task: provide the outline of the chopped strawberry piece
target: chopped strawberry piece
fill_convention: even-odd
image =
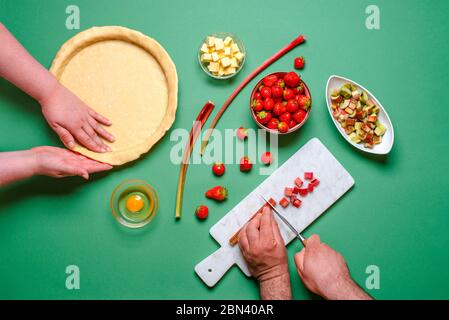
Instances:
[[[300,188],[299,191],[300,196],[307,196],[308,192],[308,188]]]
[[[274,207],[277,205],[276,201],[272,198],[271,198],[267,201]]]
[[[298,194],[300,189],[301,188],[295,187],[293,189],[293,194]]]
[[[293,188],[290,188],[286,187],[284,192],[286,196],[290,197],[291,195],[292,197],[293,192]]]
[[[311,184],[315,187],[317,187],[319,185],[320,181],[319,180],[315,178],[316,179],[314,179],[309,183]]]
[[[304,174],[304,178],[308,180],[312,180],[313,178],[313,172],[305,172]]]
[[[294,182],[299,189],[303,184],[303,181],[298,177],[297,177]]]
[[[284,197],[285,198],[282,198],[279,202],[280,205],[284,208],[285,208],[289,205],[289,201],[288,199]]]
[[[314,188],[314,185],[310,183],[309,183],[307,187],[307,188],[309,192],[313,192]]]
[[[292,205],[293,203],[293,207],[294,205],[297,209],[298,208],[301,206],[302,202],[300,199],[295,199],[295,201],[293,201]]]

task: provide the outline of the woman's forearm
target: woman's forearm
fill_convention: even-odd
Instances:
[[[13,182],[31,177],[35,174],[36,164],[36,160],[32,150],[25,150],[27,151],[7,152],[0,153],[0,187],[4,186]]]
[[[59,85],[58,81],[53,76],[53,75],[31,56],[28,52],[5,27],[0,21],[0,76],[6,79],[35,99],[41,102],[53,92]]]

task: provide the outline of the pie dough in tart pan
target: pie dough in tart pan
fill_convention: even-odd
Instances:
[[[57,79],[94,110],[108,118],[113,124],[106,129],[117,139],[112,143],[106,142],[111,148],[113,152],[103,153],[95,153],[77,144],[74,150],[92,159],[113,165],[120,165],[134,160],[150,150],[174,123],[177,106],[178,80],[175,66],[169,55],[157,41],[137,31],[118,26],[92,27],[76,35],[65,43],[60,49],[53,62],[50,70]]]

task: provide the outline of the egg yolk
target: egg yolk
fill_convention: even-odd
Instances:
[[[129,197],[126,203],[126,208],[130,211],[134,213],[138,212],[142,209],[144,205],[144,201],[142,197],[138,195],[133,195]]]

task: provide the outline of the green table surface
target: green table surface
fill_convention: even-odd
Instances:
[[[81,31],[92,26],[119,25],[138,30],[158,40],[167,50],[176,64],[179,76],[179,103],[176,120],[172,128],[190,128],[203,103],[210,98],[220,105],[244,77],[264,60],[301,33],[307,35],[307,42],[268,68],[265,72],[291,70],[294,56],[305,55],[308,64],[302,74],[311,90],[314,102],[312,116],[300,132],[280,139],[279,162],[283,162],[312,137],[318,137],[354,177],[356,186],[304,233],[307,237],[315,232],[344,255],[355,279],[364,287],[366,266],[373,264],[381,268],[380,289],[369,292],[378,299],[411,298],[449,298],[448,119],[447,109],[449,46],[447,42],[449,1],[269,1],[98,1],[76,0],[81,12]],[[169,132],[148,154],[136,162],[94,177],[87,183],[78,178],[60,180],[38,177],[3,188],[0,193],[0,298],[56,298],[79,299],[91,298],[208,299],[258,299],[258,285],[234,266],[213,289],[207,288],[193,271],[194,265],[219,247],[207,232],[213,225],[266,177],[254,172],[248,175],[239,172],[237,165],[229,165],[227,174],[219,180],[212,175],[208,165],[191,165],[187,176],[183,219],[177,223],[174,218],[175,199],[179,167],[170,162],[170,150],[176,142],[170,141]],[[343,75],[361,83],[376,95],[387,109],[394,125],[396,137],[392,152],[382,160],[356,151],[340,136],[327,112],[324,91],[327,78],[332,74]],[[48,67],[60,46],[79,31],[65,29],[67,1],[0,0],[0,19],[41,63]],[[42,117],[37,103],[6,81],[0,79],[0,151],[25,149],[41,145],[61,145]],[[131,178],[145,179],[155,187],[159,195],[160,209],[154,221],[143,230],[130,230],[122,227],[112,218],[108,201],[113,188],[122,181]],[[232,31],[244,41],[248,53],[246,65],[240,74],[232,81],[216,81],[208,78],[198,66],[197,49],[203,37],[215,31]],[[255,80],[238,97],[219,123],[218,128],[257,127],[248,113],[248,98]],[[295,271],[293,256],[301,247],[297,241],[288,246],[293,293],[296,300],[313,298],[303,286]],[[205,200],[203,192],[219,182],[230,189],[230,199],[221,205]],[[381,30],[368,30],[365,26],[365,7],[374,3],[381,9]],[[67,290],[65,267],[72,264],[79,266],[81,274],[81,290]],[[193,215],[195,207],[203,202],[210,206],[211,214],[207,221],[199,222]]]

